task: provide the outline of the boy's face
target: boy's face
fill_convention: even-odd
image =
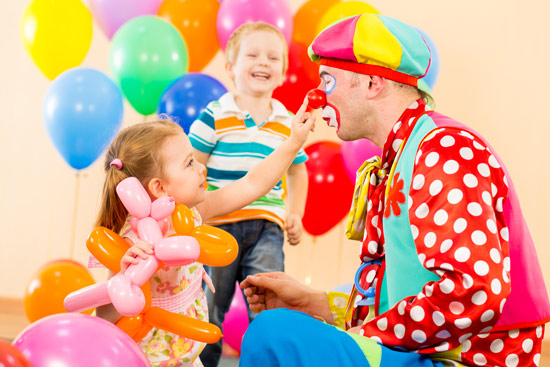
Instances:
[[[279,36],[272,32],[260,30],[262,31],[255,31],[242,38],[239,51],[233,64],[228,64],[227,69],[229,74],[234,80],[238,93],[254,96],[271,95],[274,89],[278,86],[282,84],[283,76],[283,62],[284,42]]]

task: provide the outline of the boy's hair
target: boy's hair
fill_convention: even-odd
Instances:
[[[159,120],[141,123],[123,129],[116,137],[107,150],[105,158],[104,167],[106,174],[103,190],[101,205],[95,226],[102,226],[112,230],[116,233],[120,231],[126,220],[128,213],[116,193],[116,187],[124,178],[135,176],[145,188],[153,177],[163,177],[163,158],[160,152],[163,144],[167,138],[183,133],[183,129],[177,124],[169,120]],[[120,169],[115,165],[109,165],[116,157],[123,163]]]
[[[284,35],[275,27],[268,23],[262,22],[256,22],[252,23],[245,23],[238,27],[231,35],[226,45],[225,54],[226,62],[233,65],[235,62],[239,52],[242,39],[246,36],[257,31],[265,31],[275,33],[283,42],[283,75],[285,74],[288,68],[288,46]]]

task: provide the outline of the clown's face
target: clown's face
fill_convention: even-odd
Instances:
[[[365,116],[364,109],[366,106],[366,102],[363,96],[362,90],[354,79],[353,73],[332,67],[321,65],[319,70],[322,82],[318,88],[322,90],[326,93],[326,104],[322,111],[322,118],[326,121],[328,125],[337,129],[336,133],[339,138],[346,141],[359,139],[364,137],[364,130]]]

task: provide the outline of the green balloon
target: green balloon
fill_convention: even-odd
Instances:
[[[166,21],[158,17],[149,15],[137,17],[125,23],[114,35],[110,50],[110,72],[119,85],[124,95],[135,110],[144,115],[148,115],[156,112],[162,94],[168,85],[186,73],[188,68],[188,53],[184,40],[176,28]]]

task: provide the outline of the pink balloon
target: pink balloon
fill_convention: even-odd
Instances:
[[[157,12],[163,0],[89,0],[89,7],[94,18],[108,38],[111,39],[120,26],[129,20],[135,17],[145,15],[156,15]]]
[[[342,141],[340,145],[340,150],[344,164],[344,167],[349,178],[354,182],[356,178],[356,172],[364,162],[375,155],[380,156],[381,154],[381,149],[365,138],[353,141]]]
[[[237,282],[235,292],[229,310],[225,315],[225,319],[222,325],[223,327],[223,341],[240,354],[241,350],[241,344],[243,336],[249,324],[247,308],[239,285]]]
[[[288,0],[224,0],[219,9],[216,24],[218,40],[221,48],[225,49],[228,40],[233,31],[241,25],[245,23],[261,21],[271,24],[282,32],[288,44],[290,44],[293,27],[293,19],[291,9]]]
[[[151,211],[151,200],[147,192],[136,177],[128,177],[119,183],[116,188],[117,195],[125,207],[132,216],[141,219],[150,215]]]
[[[147,358],[136,343],[125,333],[113,324],[99,318],[83,314],[70,314],[64,313],[49,316],[41,319],[26,327],[16,338],[13,344],[33,366],[48,367],[63,367],[68,366],[95,367],[130,366],[135,367],[150,366]]]

